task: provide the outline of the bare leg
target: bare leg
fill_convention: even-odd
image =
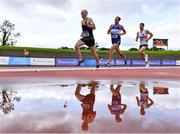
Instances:
[[[96,52],[96,48],[94,47],[90,47],[91,53],[96,60],[96,65],[99,65],[99,57]]]
[[[98,84],[98,82],[94,81],[93,80],[91,87],[91,91],[90,92],[91,94],[95,94],[96,89]]]
[[[114,44],[110,49],[109,52],[109,59],[108,63],[110,64],[112,60],[113,53],[115,48]]]
[[[83,100],[85,96],[80,94],[81,89],[82,85],[80,84],[78,84],[76,88],[75,95],[79,101]]]
[[[113,93],[115,89],[114,90],[114,85],[112,84],[110,84],[110,91]]]
[[[110,85],[110,89],[112,93],[112,94],[116,96],[120,94],[120,90],[121,86],[122,85],[118,84],[115,89],[113,84]]]
[[[146,46],[144,46],[139,49],[139,53],[141,57],[141,60],[142,58],[145,62],[145,53],[144,53],[146,49]]]
[[[77,56],[80,62],[81,61],[83,60],[82,55],[80,49],[81,46],[84,45],[84,42],[80,40],[79,39],[75,45],[75,48]]]
[[[116,46],[115,51],[116,49],[117,54],[119,54],[123,59],[127,59],[125,56],[120,50],[119,46]]]

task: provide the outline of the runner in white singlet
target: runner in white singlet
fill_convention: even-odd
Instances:
[[[144,61],[147,68],[149,65],[148,60],[148,56],[149,55],[145,54],[145,50],[146,50],[148,46],[148,42],[153,36],[153,35],[149,30],[145,30],[144,27],[144,23],[140,23],[139,28],[140,26],[140,30],[141,31],[137,32],[136,39],[134,40],[138,41],[138,38],[140,40],[140,44],[139,51],[141,57]]]

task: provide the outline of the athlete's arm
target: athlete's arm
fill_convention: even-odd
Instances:
[[[122,29],[122,33],[119,34],[122,35],[126,34],[126,31],[123,26],[121,26]]]
[[[135,41],[137,42],[139,37],[138,31],[136,37]]]
[[[146,40],[149,41],[153,36],[153,34],[148,30],[147,29],[147,34],[149,34],[150,35],[148,39]]]
[[[108,30],[107,33],[107,34],[111,34],[112,25],[111,25]]]
[[[121,104],[122,107],[123,105],[122,113],[124,113],[124,112],[127,107],[127,105],[125,104]]]
[[[151,102],[148,104],[148,108],[152,105],[154,104],[153,100],[148,97],[148,100]]]
[[[108,105],[108,108],[112,114],[112,107],[109,103]]]
[[[138,96],[136,96],[137,104],[139,107],[139,101],[140,103]]]
[[[95,24],[91,18],[88,18],[87,20],[87,24],[86,24],[88,28],[92,29],[96,29],[96,28]]]

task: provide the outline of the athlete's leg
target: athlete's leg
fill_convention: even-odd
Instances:
[[[121,94],[120,93],[121,86],[122,85],[118,84],[115,89],[116,96],[117,95]]]
[[[112,46],[109,51],[109,59],[108,64],[111,64],[113,53],[114,53],[115,45],[112,45]]]
[[[78,40],[75,45],[75,48],[77,56],[80,62],[81,61],[83,60],[83,59],[80,49],[81,46],[84,45],[84,42],[80,40]]]
[[[120,51],[119,45],[114,45],[116,46],[115,49],[117,53],[118,54],[124,59],[126,60],[127,59],[125,55]]]
[[[110,84],[110,92],[111,90],[112,94],[116,94],[115,93],[114,85],[112,84]]]
[[[80,94],[80,93],[82,86],[81,84],[78,84],[76,88],[75,94],[76,98],[80,101],[84,99],[85,96]]]
[[[121,86],[119,83],[116,88],[117,91],[120,92]]]
[[[146,46],[142,46],[139,50],[139,53],[142,59],[145,61],[145,54]]]
[[[99,56],[97,55],[95,46],[91,47],[90,46],[91,53],[94,57],[96,60],[96,65],[99,65]]]
[[[95,94],[95,92],[97,88],[98,82],[94,81],[93,80],[91,87],[90,93],[93,94]]]

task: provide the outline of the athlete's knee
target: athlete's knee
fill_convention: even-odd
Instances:
[[[120,48],[119,47],[119,45],[115,44],[114,47],[116,49]]]
[[[115,48],[113,45],[110,49],[110,51],[113,51]]]
[[[74,47],[75,49],[79,49],[82,44],[81,40],[78,40],[75,45]]]
[[[145,53],[141,50],[138,51],[139,54],[142,54]]]
[[[120,48],[118,47],[115,48],[116,52],[121,52]]]
[[[76,49],[76,50],[80,48],[80,45],[79,44],[75,44],[74,48]]]
[[[94,50],[92,47],[91,52],[94,57],[97,57],[98,56],[95,49]]]

